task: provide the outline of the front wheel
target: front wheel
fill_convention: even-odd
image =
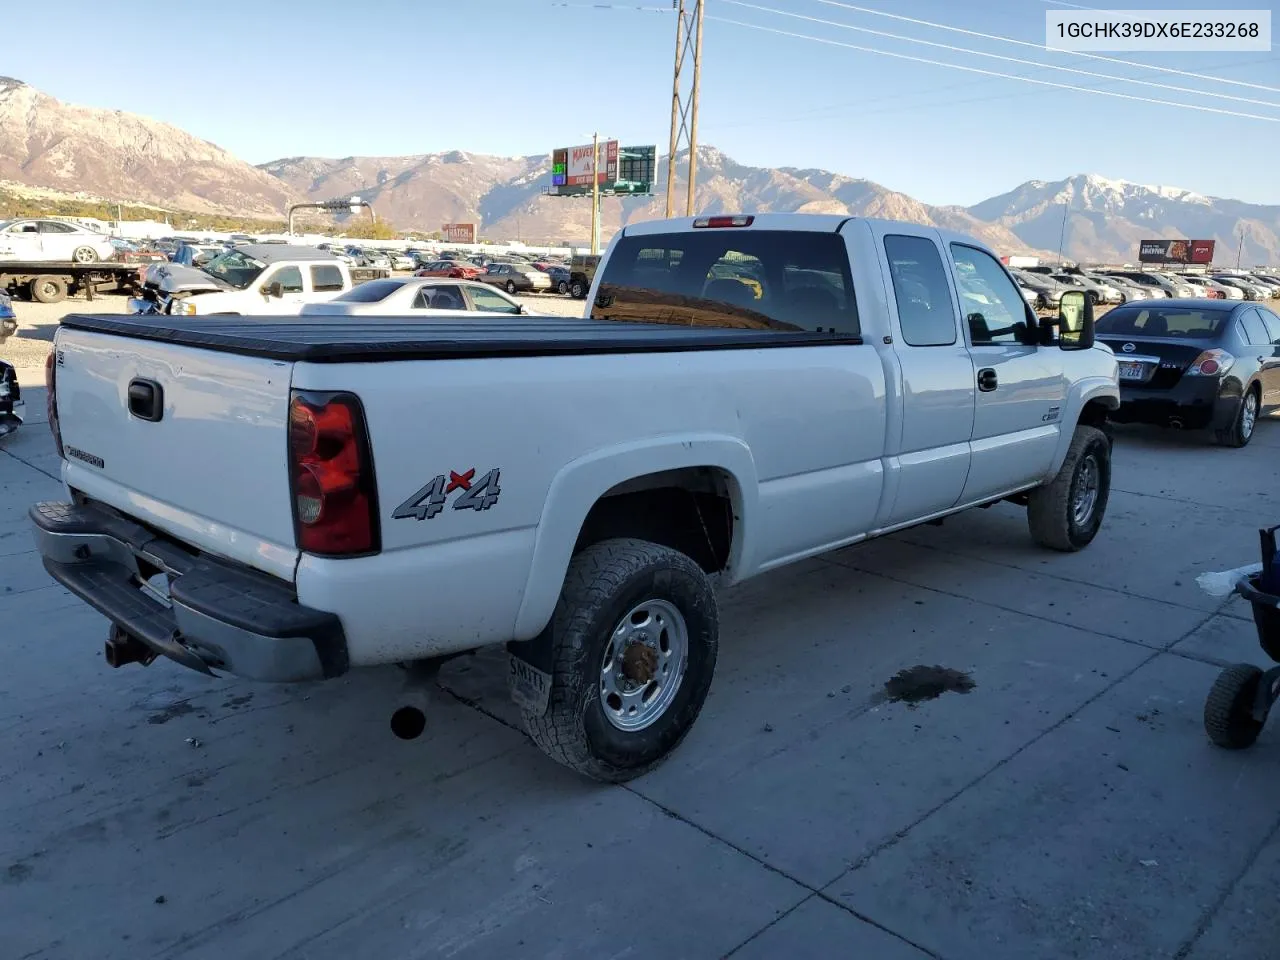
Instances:
[[[1106,436],[1100,429],[1081,425],[1076,428],[1068,453],[1058,473],[1051,482],[1033,490],[1028,499],[1028,522],[1032,538],[1039,545],[1065,552],[1081,550],[1093,540],[1101,525],[1109,497],[1111,458],[1111,446]]]
[[[1239,448],[1247,445],[1252,437],[1260,409],[1260,395],[1257,387],[1250,387],[1241,400],[1231,426],[1215,431],[1215,439],[1221,445]]]
[[[96,250],[90,246],[82,246],[75,249],[72,257],[75,262],[84,264],[87,263],[94,263],[99,259]]]
[[[516,286],[513,281],[507,281],[505,286],[506,292],[510,295],[515,295],[517,291]]]
[[[562,280],[557,285],[557,292],[562,295],[569,293],[569,286],[567,282]]]
[[[578,299],[585,299],[587,292],[587,287],[582,281],[574,280],[570,286],[570,292],[573,298]]]
[[[686,555],[659,545],[635,539],[613,539],[590,546],[573,557],[552,621],[553,672],[547,710],[541,715],[522,710],[525,727],[534,743],[553,759],[589,777],[606,782],[624,782],[642,774],[662,762],[687,734],[702,708],[712,680],[718,650],[718,615],[714,594],[705,572]]]

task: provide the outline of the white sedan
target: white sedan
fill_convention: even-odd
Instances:
[[[70,261],[89,263],[110,259],[116,250],[108,237],[74,222],[39,218],[0,220],[0,259],[14,261],[33,261],[37,262]]]
[[[461,314],[520,315],[527,312],[520,302],[484,283],[441,278],[402,277],[373,280],[360,284],[328,301],[303,305],[302,315],[399,316],[455,316]]]

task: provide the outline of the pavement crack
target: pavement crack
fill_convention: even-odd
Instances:
[[[60,477],[29,461],[19,456],[15,453],[7,449],[0,448],[0,453],[3,453],[30,468],[47,477],[60,483],[62,482]]]
[[[1186,960],[1191,951],[1207,931],[1218,914],[1238,885],[1253,867],[1265,849],[1280,833],[1280,819],[1277,819],[1264,838],[1253,851],[1233,878],[1224,887],[1220,895],[1201,917],[1193,933],[1179,948],[1173,955],[1172,960]]]

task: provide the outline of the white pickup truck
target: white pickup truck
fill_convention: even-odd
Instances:
[[[199,267],[164,262],[147,268],[140,296],[129,301],[131,314],[195,316],[222,315],[283,316],[298,315],[307,304],[324,302],[367,280],[391,275],[389,270],[352,267],[326,251],[311,247],[280,244],[244,244],[233,248]]]
[[[835,216],[766,215],[662,221],[629,226],[608,247],[582,319],[408,320],[68,317],[58,331],[49,368],[50,418],[69,501],[35,504],[30,516],[47,571],[113,622],[106,658],[114,665],[166,656],[197,670],[284,682],[335,677],[356,666],[440,659],[490,644],[508,644],[510,685],[532,739],[552,757],[598,780],[625,780],[659,763],[680,741],[697,717],[713,677],[718,639],[715,583],[735,583],[801,559],[1001,499],[1026,505],[1032,538],[1049,549],[1076,551],[1094,539],[1107,505],[1111,467],[1106,415],[1118,405],[1117,360],[1093,339],[1092,311],[1082,291],[1065,294],[1058,319],[1038,320],[995,255],[968,238],[917,225]]]

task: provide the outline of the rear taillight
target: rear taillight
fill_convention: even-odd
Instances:
[[[291,396],[288,433],[290,479],[297,547],[304,552],[329,556],[349,556],[376,553],[381,546],[373,462],[360,399],[349,393],[294,391]]]
[[[1219,376],[1228,372],[1234,362],[1235,357],[1222,349],[1211,349],[1202,352],[1195,360],[1186,371],[1187,375]]]
[[[753,223],[754,216],[747,215],[745,216],[717,216],[696,219],[692,225],[696,228],[713,228],[746,227]]]
[[[63,447],[60,434],[60,427],[57,414],[56,395],[56,348],[47,355],[45,366],[45,380],[47,392],[47,420],[53,436],[58,456],[63,458]]]

